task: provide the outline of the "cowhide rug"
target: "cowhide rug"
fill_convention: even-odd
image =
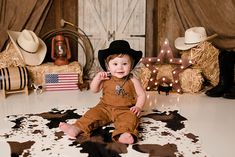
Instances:
[[[75,140],[70,139],[59,130],[58,126],[60,122],[67,122],[71,123],[80,118],[84,111],[80,113],[75,109],[67,109],[63,110],[53,109],[51,111],[33,114],[13,115],[8,116],[3,120],[12,125],[10,125],[9,129],[0,130],[0,141],[4,142],[10,147],[9,156],[14,157],[20,156],[25,157],[80,157],[205,157],[207,156],[203,151],[200,144],[199,137],[190,132],[188,132],[186,127],[187,119],[181,115],[175,110],[164,112],[154,110],[151,112],[143,114],[139,128],[140,135],[137,143],[132,145],[128,145],[117,143],[111,141],[111,133],[113,129],[112,125],[101,128],[96,130],[88,140],[80,136]]]

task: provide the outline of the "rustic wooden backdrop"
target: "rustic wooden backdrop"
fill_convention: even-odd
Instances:
[[[170,1],[172,0],[146,0],[146,27],[145,56],[155,56],[157,55],[161,45],[165,38],[168,38],[172,49],[174,54],[176,57],[179,53],[174,47],[175,34],[179,33],[176,30],[178,29],[177,22],[177,18],[172,9]],[[77,25],[78,25],[78,0],[54,0],[51,8],[41,31],[40,36],[53,29],[60,28],[60,22],[61,18],[65,19]],[[66,25],[67,28],[76,30],[73,27]]]

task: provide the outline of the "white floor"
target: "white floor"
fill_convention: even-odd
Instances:
[[[149,92],[145,110],[148,110],[154,108],[162,111],[172,109],[177,109],[181,115],[187,118],[190,125],[189,129],[198,136],[201,142],[203,150],[211,157],[230,157],[234,156],[235,144],[235,100],[231,100],[222,98],[212,98],[208,97],[204,94],[181,94],[171,93],[167,96],[163,94],[160,95],[156,92]],[[6,99],[2,98],[0,100],[0,130],[4,130],[4,126],[7,125],[4,119],[8,115],[31,113],[37,113],[51,110],[53,108],[76,107],[81,107],[85,105],[91,106],[97,104],[101,93],[95,94],[91,93],[88,91],[67,91],[65,92],[44,92],[38,95],[32,92],[27,96],[23,93],[14,94],[8,95]]]

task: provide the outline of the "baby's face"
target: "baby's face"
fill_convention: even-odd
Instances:
[[[108,64],[108,69],[110,72],[112,76],[116,76],[118,78],[122,78],[126,76],[130,73],[131,67],[131,61],[129,56],[128,55],[124,55],[120,57],[115,57],[115,58],[110,60]]]

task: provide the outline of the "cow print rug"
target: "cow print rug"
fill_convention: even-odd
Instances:
[[[46,112],[32,114],[12,115],[7,116],[4,120],[7,123],[11,124],[8,130],[4,130],[5,132],[0,131],[0,141],[4,141],[9,147],[10,152],[9,156],[14,157],[73,157],[77,156],[82,157],[206,157],[207,155],[203,151],[198,136],[192,133],[187,131],[187,119],[183,116],[179,114],[178,110],[166,111],[161,111],[155,110],[143,114],[140,121],[139,132],[139,141],[132,145],[116,143],[111,140],[111,134],[114,129],[112,125],[106,126],[98,129],[94,131],[91,137],[87,138],[80,136],[75,140],[70,139],[59,130],[58,126],[60,122],[67,122],[72,123],[82,115],[85,111],[79,113],[77,109],[70,108],[68,109],[58,109],[54,108]]]

